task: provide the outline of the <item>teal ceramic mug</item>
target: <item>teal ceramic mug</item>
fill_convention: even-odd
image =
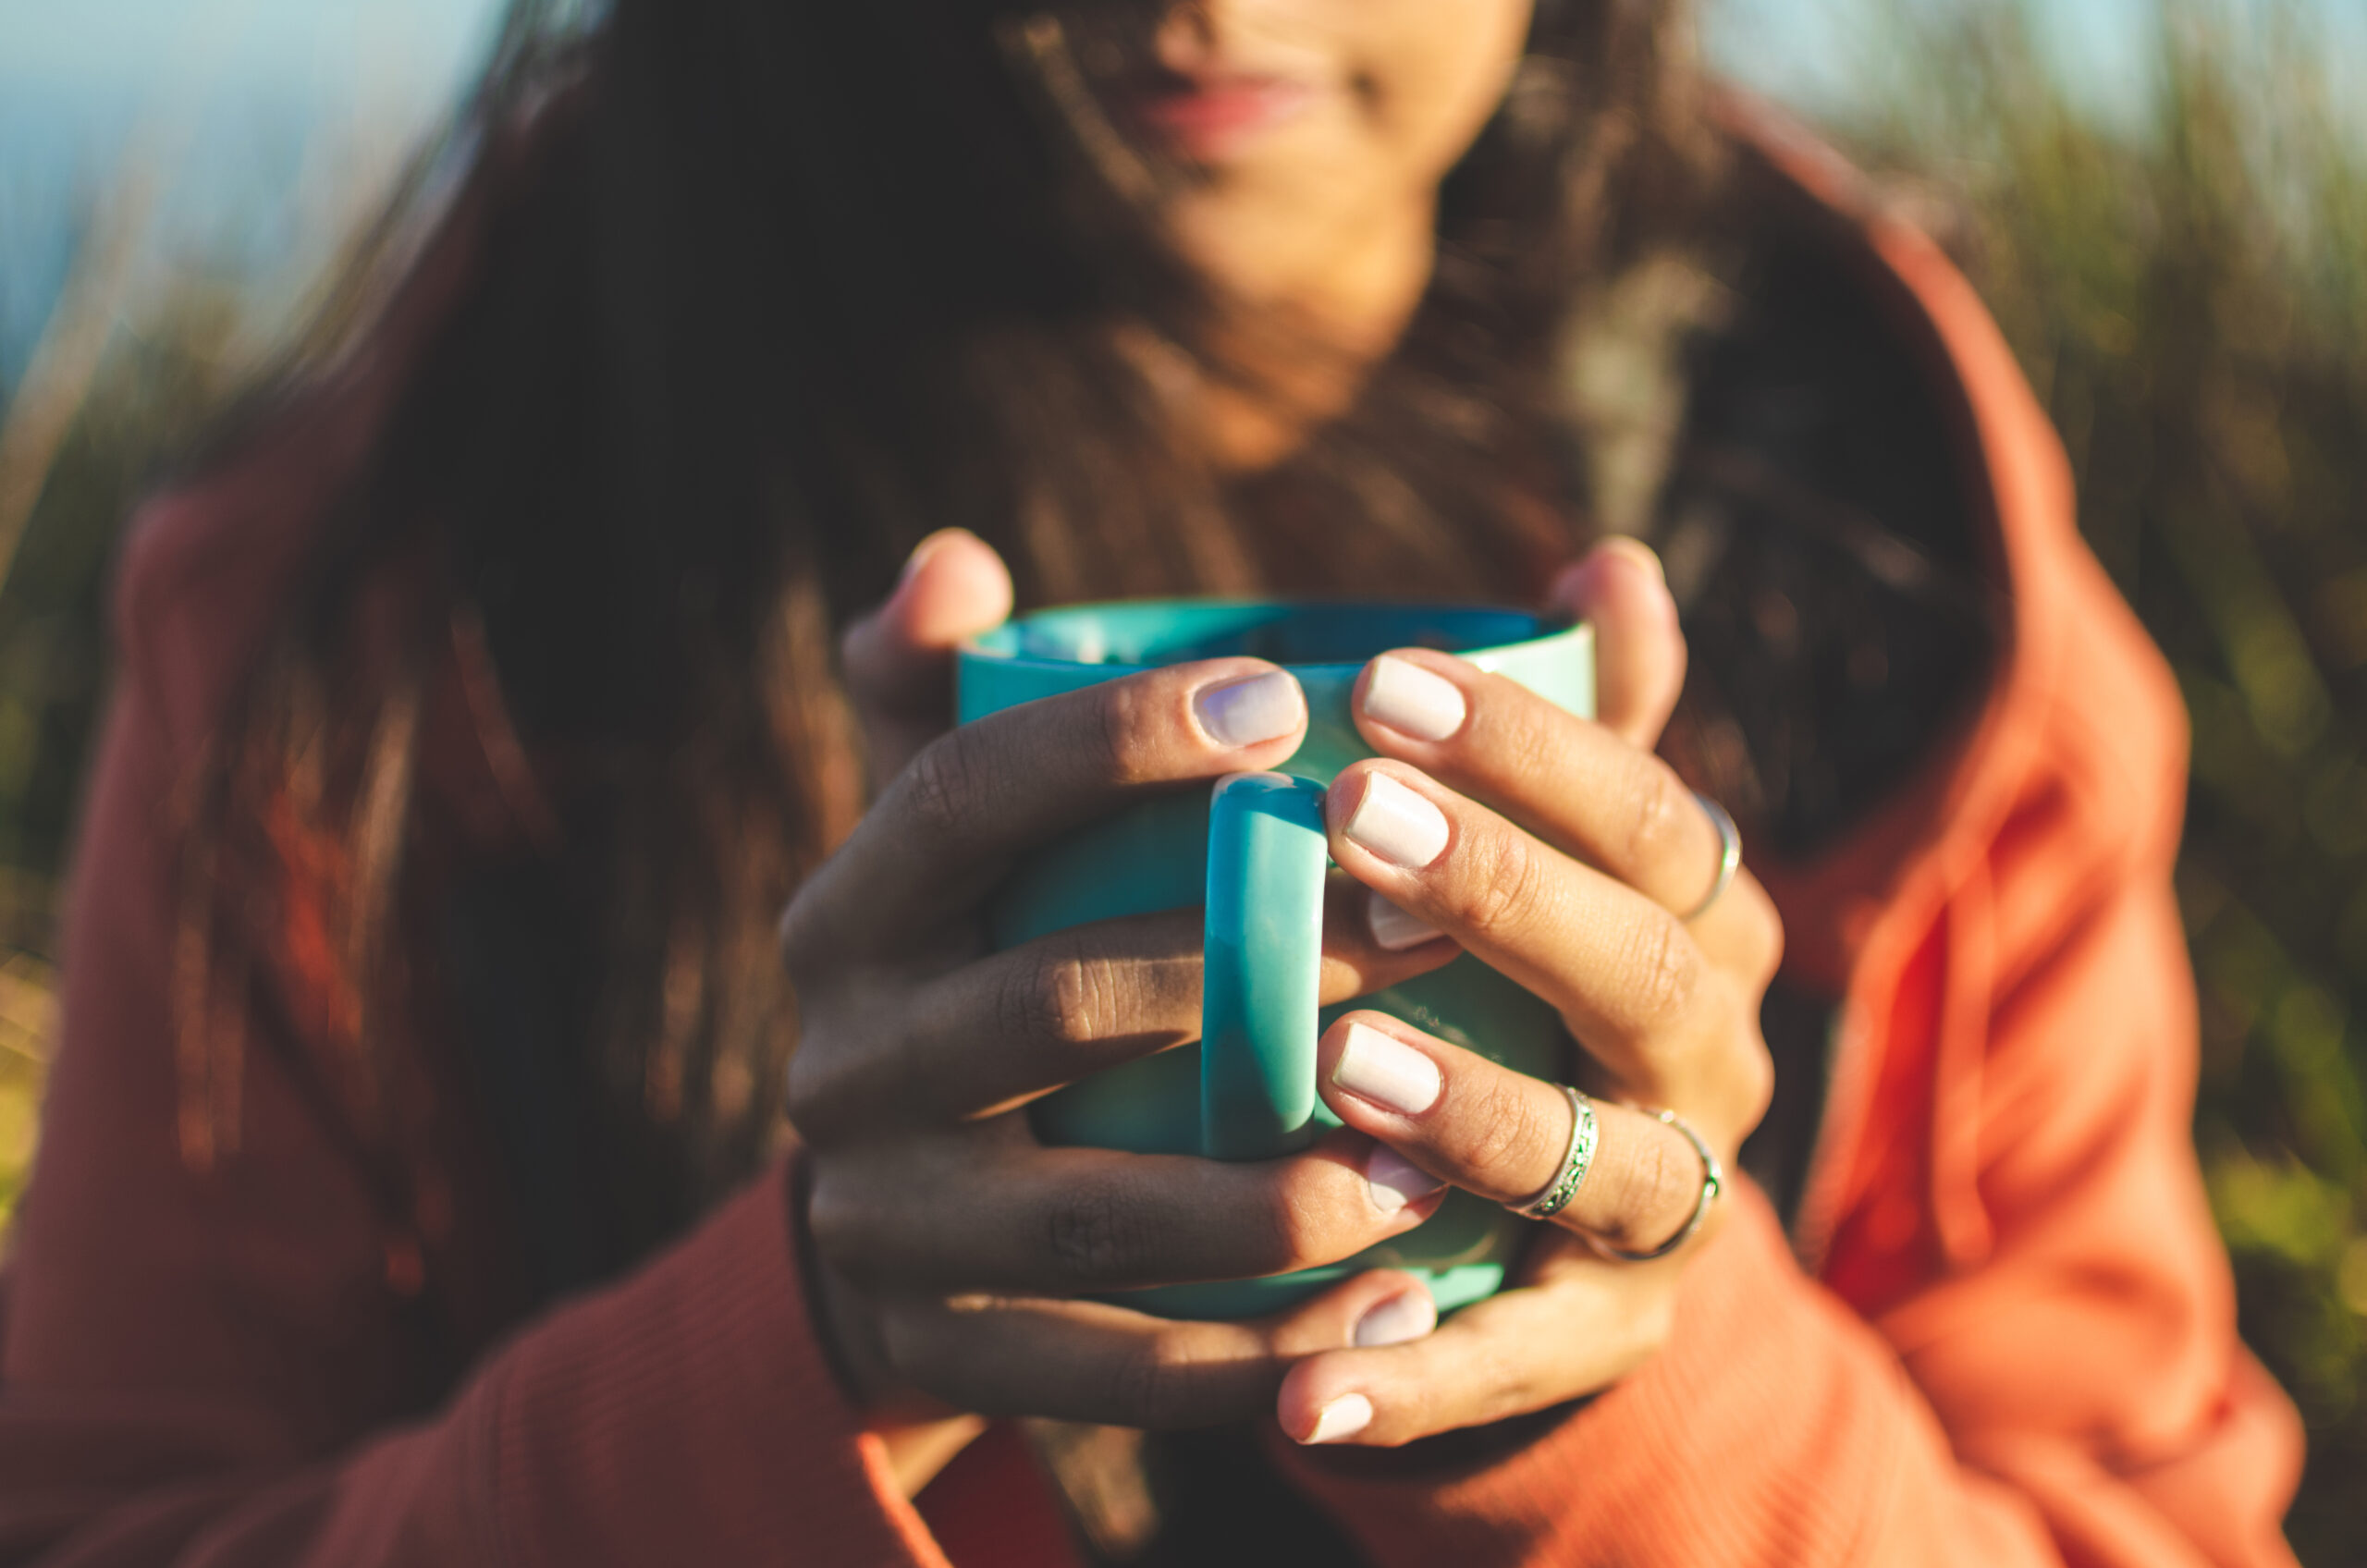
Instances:
[[[1327,602],[1172,600],[1064,606],[1018,619],[964,647],[957,663],[960,721],[1156,667],[1232,655],[1262,657],[1288,668],[1303,686],[1310,717],[1306,741],[1279,773],[1233,776],[1214,789],[1160,795],[1081,830],[1025,862],[998,891],[988,909],[989,937],[999,949],[1090,921],[1204,905],[1206,974],[1202,1041],[1097,1074],[1036,1101],[1030,1113],[1045,1142],[1238,1159],[1270,1158],[1305,1146],[1338,1123],[1315,1093],[1315,1042],[1331,1015],[1318,1011],[1323,888],[1329,864],[1322,790],[1348,763],[1371,754],[1351,719],[1351,690],[1367,660],[1395,646],[1452,650],[1582,717],[1593,714],[1593,648],[1589,627],[1557,627],[1526,612],[1472,606]],[[1183,1285],[1123,1293],[1124,1304],[1173,1317],[1239,1317],[1272,1312],[1366,1268],[1403,1268],[1425,1278],[1441,1312],[1494,1292],[1518,1249],[1526,1222],[1458,1190],[1421,1226],[1338,1265],[1263,1279]],[[1466,954],[1438,971],[1331,1011],[1377,1009],[1537,1077],[1561,1077],[1567,1041],[1557,1015],[1533,996]]]

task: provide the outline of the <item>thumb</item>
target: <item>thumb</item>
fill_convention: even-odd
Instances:
[[[962,642],[1000,625],[1012,608],[1012,584],[1006,566],[992,547],[963,529],[945,529],[926,538],[914,548],[890,597],[847,630],[840,649],[852,698],[869,746],[875,778],[883,780],[900,770],[914,752],[950,725],[952,717],[952,654]]]
[[[1603,540],[1557,579],[1549,596],[1554,605],[1592,622],[1596,630],[1597,707],[1599,722],[1640,749],[1654,748],[1683,689],[1688,654],[1659,558],[1650,547],[1629,537],[1615,536]]]

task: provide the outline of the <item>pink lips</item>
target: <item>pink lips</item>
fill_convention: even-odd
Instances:
[[[1315,100],[1315,91],[1305,83],[1276,77],[1238,75],[1195,78],[1162,77],[1128,94],[1127,108],[1145,129],[1170,141],[1185,156],[1203,161],[1215,161],[1297,116]]]

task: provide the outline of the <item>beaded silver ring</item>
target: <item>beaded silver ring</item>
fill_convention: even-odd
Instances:
[[[1599,1133],[1599,1122],[1591,1099],[1568,1084],[1557,1084],[1570,1103],[1574,1119],[1569,1143],[1557,1174],[1539,1194],[1524,1204],[1507,1207],[1525,1219],[1547,1220],[1563,1209],[1581,1187],[1590,1169]]]

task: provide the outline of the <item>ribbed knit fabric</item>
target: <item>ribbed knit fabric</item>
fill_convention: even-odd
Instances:
[[[619,1290],[604,1292],[556,1317],[505,1354],[477,1399],[485,1420],[502,1561],[525,1568],[589,1568],[595,1564],[757,1562],[793,1548],[801,1561],[899,1568],[943,1562],[822,1361],[791,1255],[788,1184],[778,1173],[759,1182]]]

